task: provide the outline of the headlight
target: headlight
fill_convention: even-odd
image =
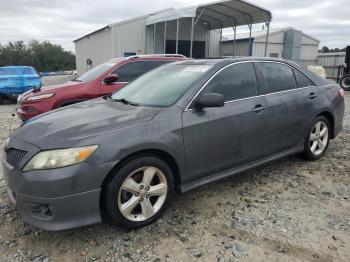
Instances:
[[[52,150],[40,152],[33,157],[26,165],[23,170],[25,172],[34,170],[49,169],[54,169],[76,164],[81,162],[85,160],[95,152],[98,147],[97,145],[91,145],[93,146],[79,147],[73,148]]]
[[[48,93],[50,94],[45,94],[41,95],[33,96],[26,99],[28,101],[35,101],[45,99],[47,99],[52,97],[56,94],[52,93]]]

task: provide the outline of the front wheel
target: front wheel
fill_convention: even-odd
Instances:
[[[314,161],[319,159],[324,156],[325,153],[328,147],[330,138],[330,128],[329,121],[324,116],[320,116],[315,119],[313,123],[312,127],[305,139],[304,150],[304,155],[306,159]]]
[[[340,80],[340,84],[342,88],[346,91],[350,91],[350,75],[344,75]]]
[[[167,164],[162,160],[153,156],[142,156],[130,160],[117,172],[111,182],[105,188],[105,201],[107,213],[112,222],[131,228],[138,228],[150,224],[160,217],[166,208],[169,198],[173,190],[173,175],[171,170]]]

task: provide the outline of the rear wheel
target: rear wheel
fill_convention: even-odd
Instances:
[[[330,138],[330,128],[329,121],[324,116],[320,116],[315,119],[313,123],[312,127],[307,136],[305,139],[305,143],[304,156],[309,160],[313,160],[311,161],[317,160],[324,156],[325,153],[328,147]]]
[[[346,91],[350,91],[350,75],[344,75],[340,80],[340,84],[342,88]]]
[[[0,104],[1,106],[4,102],[4,96],[0,94]]]
[[[130,160],[117,172],[111,182],[106,186],[104,194],[105,197],[106,211],[110,219],[114,222],[130,228],[138,228],[150,224],[160,217],[164,211],[168,203],[169,198],[173,190],[173,177],[172,172],[168,165],[162,160],[153,156],[142,156]]]

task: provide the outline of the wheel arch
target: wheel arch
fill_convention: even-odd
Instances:
[[[119,161],[111,170],[104,179],[101,186],[101,192],[99,201],[100,203],[100,208],[101,216],[103,221],[109,221],[109,219],[105,212],[105,203],[103,202],[104,196],[104,189],[113,178],[116,173],[131,159],[144,156],[154,156],[159,158],[166,162],[169,166],[173,172],[174,184],[174,188],[179,191],[181,184],[180,173],[180,169],[178,164],[174,157],[169,153],[163,150],[159,149],[145,149],[143,150],[137,151],[126,156]]]
[[[331,139],[334,139],[335,137],[335,132],[334,128],[335,128],[334,118],[333,114],[329,111],[325,111],[321,112],[321,113],[317,115],[317,117],[322,116],[323,116],[328,120],[330,125],[330,129]]]

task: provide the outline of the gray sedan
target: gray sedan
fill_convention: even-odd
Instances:
[[[5,148],[4,171],[9,196],[25,222],[47,230],[62,230],[107,221],[133,228],[149,225],[162,215],[174,190],[185,192],[194,188],[292,154],[301,153],[309,160],[317,160],[325,154],[330,141],[341,131],[344,111],[344,95],[342,89],[336,84],[323,79],[291,62],[280,60],[256,58],[234,58],[213,60],[192,60],[165,65],[140,77],[113,95],[62,108],[37,117],[13,133],[7,141]]]

